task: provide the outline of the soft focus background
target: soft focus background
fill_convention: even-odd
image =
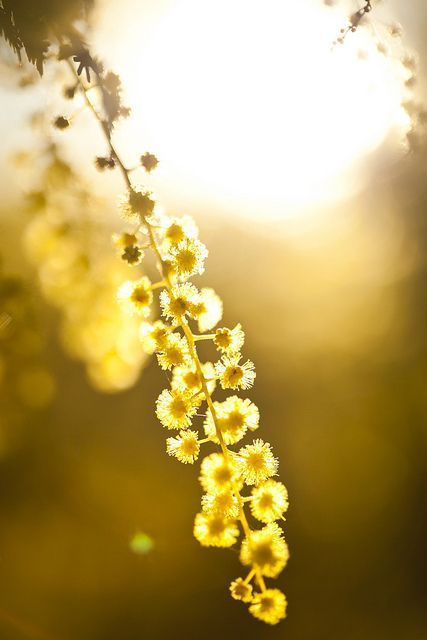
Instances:
[[[1,364],[0,471],[0,639],[131,640],[145,638],[285,638],[289,640],[421,640],[427,639],[426,587],[427,291],[427,147],[399,108],[403,101],[423,102],[427,71],[425,2],[391,1],[334,56],[343,56],[335,76],[315,64],[318,43],[333,39],[352,3],[330,8],[310,0],[283,12],[275,2],[251,2],[239,23],[240,3],[140,2],[102,0],[92,14],[92,39],[98,53],[120,74],[134,116],[117,129],[117,140],[130,159],[149,149],[162,161],[156,176],[147,180],[169,213],[194,215],[210,252],[206,271],[197,284],[212,286],[224,298],[226,325],[241,322],[247,334],[245,354],[256,362],[258,379],[250,395],[261,411],[263,437],[273,444],[291,500],[286,529],[292,559],[278,582],[289,598],[289,618],[276,628],[265,628],[228,596],[228,583],[241,572],[236,552],[201,548],[191,534],[200,496],[196,470],[165,456],[165,434],[154,416],[154,403],[166,380],[153,359],[144,359],[134,338],[135,327],[125,324],[114,305],[114,288],[124,273],[111,245],[111,232],[122,227],[115,202],[123,188],[115,172],[98,174],[91,160],[104,152],[103,141],[89,114],[76,112],[70,131],[52,131],[52,118],[78,110],[60,97],[68,75],[51,64],[40,83],[23,82],[8,51],[2,50],[1,88],[1,251],[0,298]],[[406,50],[419,57],[415,90],[399,65]],[[388,42],[388,23],[402,24],[402,45]],[[374,51],[379,41],[389,48],[387,76]],[[295,55],[278,56],[290,30],[295,33]],[[269,28],[273,28],[278,50],[267,48]],[[355,81],[345,86],[346,64]],[[281,10],[283,34],[275,18]],[[327,76],[311,86],[323,69]],[[222,23],[226,32],[212,36]],[[340,103],[352,86],[356,92]],[[17,320],[8,327],[8,314]]]

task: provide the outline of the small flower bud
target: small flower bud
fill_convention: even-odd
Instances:
[[[98,157],[100,156],[96,157],[95,162],[97,169],[101,170],[101,171],[108,168],[109,169],[114,169],[115,165],[115,162],[113,158],[109,157]]]
[[[54,121],[54,126],[58,129],[63,130],[69,127],[70,123],[68,119],[63,116],[58,116]]]
[[[142,218],[152,214],[154,208],[155,202],[150,198],[150,194],[131,190],[129,194],[129,198],[128,202],[131,210],[134,214],[139,214]]]
[[[129,245],[131,246],[126,246],[122,254],[122,259],[130,265],[134,265],[139,264],[142,258],[143,254],[142,250],[136,245]]]
[[[77,87],[76,85],[69,85],[64,88],[63,94],[66,99],[72,99],[74,98]]]
[[[156,168],[158,164],[158,160],[155,155],[152,154],[148,152],[145,153],[145,154],[141,156],[140,161],[142,166],[143,166],[147,173],[151,172],[152,170]]]

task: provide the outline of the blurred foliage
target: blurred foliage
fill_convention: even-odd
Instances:
[[[56,146],[51,143],[36,161],[44,167],[36,179],[37,189],[27,193],[27,204],[29,221],[24,233],[24,244],[28,257],[35,266],[42,293],[53,306],[60,310],[62,341],[67,351],[74,357],[85,362],[88,376],[97,389],[110,392],[122,390],[134,384],[146,359],[138,341],[137,320],[124,313],[115,300],[117,286],[127,275],[127,266],[115,255],[110,238],[110,231],[103,220],[104,203],[91,193],[82,180],[61,156]]]
[[[22,424],[30,418],[32,413],[46,408],[50,403],[54,394],[55,386],[53,378],[47,367],[44,354],[46,337],[41,325],[36,305],[34,292],[28,283],[23,278],[6,274],[0,264],[0,457],[18,442]]]
[[[24,0],[0,0],[0,33],[20,60],[23,51],[31,63],[35,65],[41,76],[48,49],[53,39],[66,35],[73,38],[78,37],[72,24],[77,20],[83,18],[93,4],[93,0]]]

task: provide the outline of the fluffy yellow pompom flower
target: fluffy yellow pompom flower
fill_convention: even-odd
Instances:
[[[278,460],[273,455],[271,447],[269,443],[265,443],[260,439],[256,439],[252,445],[247,445],[240,450],[236,456],[236,464],[247,485],[257,485],[277,473],[278,467]]]
[[[212,288],[202,288],[200,292],[199,301],[194,307],[193,312],[193,316],[197,319],[199,331],[203,333],[214,328],[219,321],[221,320],[223,308],[222,301]]]
[[[241,349],[244,343],[244,339],[245,335],[239,323],[233,329],[223,328],[217,328],[214,339],[214,343],[218,350],[227,355],[240,352]]]
[[[190,391],[195,392],[201,388],[201,378],[194,364],[187,366],[176,366],[173,370],[172,382],[171,383],[172,388],[181,389],[187,389]],[[202,363],[202,372],[204,377],[207,382],[209,393],[213,393],[216,385],[216,380],[214,379],[215,371],[213,364],[210,362]]]
[[[217,453],[213,453],[203,459],[199,479],[204,490],[209,493],[217,493],[232,488],[233,483],[238,483],[242,487],[242,483],[239,479],[236,467],[231,460],[226,460],[223,454]]]
[[[268,480],[252,490],[251,511],[254,517],[264,523],[269,523],[283,517],[283,513],[287,511],[289,505],[288,498],[288,493],[286,487],[280,482],[272,480]]]
[[[230,356],[223,356],[221,360],[215,365],[218,378],[223,389],[247,389],[252,387],[256,375],[254,369],[254,365],[252,361],[248,360],[242,364],[238,364],[241,358],[241,354],[234,354]]]
[[[170,257],[174,271],[178,275],[179,279],[186,279],[195,274],[202,274],[204,270],[204,262],[208,254],[208,251],[203,243],[196,239],[185,238],[178,244],[171,248],[170,253]]]
[[[177,245],[185,239],[188,238],[197,238],[198,234],[198,230],[194,221],[190,216],[186,215],[179,218],[177,217],[168,217],[163,221],[164,231],[164,238],[166,243],[171,246]]]
[[[230,584],[230,589],[231,595],[235,600],[239,600],[243,602],[247,603],[252,601],[252,593],[253,589],[251,584],[247,584],[242,578],[238,578]]]
[[[275,578],[282,571],[286,564],[289,557],[289,553],[287,545],[282,536],[282,531],[276,523],[271,523],[259,530],[252,531],[248,537],[244,540],[241,547],[240,558],[242,564],[255,566],[264,576]]]
[[[229,547],[235,543],[239,535],[239,530],[235,520],[228,519],[217,513],[198,513],[195,518],[194,531],[195,538],[199,541],[202,546]]]
[[[289,553],[280,527],[273,521],[282,516],[287,507],[287,494],[284,486],[268,479],[277,472],[278,463],[268,443],[258,440],[236,452],[229,449],[250,431],[258,429],[259,415],[257,407],[247,399],[232,396],[221,402],[215,402],[211,394],[219,384],[223,389],[250,389],[256,377],[254,364],[249,360],[241,364],[244,334],[239,323],[232,329],[223,326],[213,333],[222,317],[223,305],[219,296],[210,287],[199,290],[187,280],[193,275],[203,273],[208,250],[198,239],[198,229],[190,217],[174,218],[166,217],[149,191],[135,191],[133,175],[121,158],[111,137],[111,127],[105,125],[103,110],[91,109],[100,124],[114,159],[100,158],[99,166],[119,165],[127,186],[127,195],[123,204],[124,211],[138,226],[132,233],[124,233],[116,240],[122,259],[130,265],[137,264],[151,251],[153,260],[146,266],[150,269],[156,264],[160,277],[153,285],[145,276],[134,282],[125,282],[118,292],[119,301],[132,313],[148,319],[154,291],[160,291],[159,299],[163,321],[142,324],[139,335],[144,349],[150,353],[156,353],[160,366],[171,373],[171,388],[163,390],[156,401],[156,414],[164,428],[179,430],[179,436],[167,438],[166,452],[184,463],[194,463],[203,445],[218,444],[217,452],[205,457],[201,465],[200,482],[206,494],[201,498],[203,511],[195,517],[194,536],[204,546],[231,547],[239,537],[238,519],[244,536],[240,552],[241,563],[250,567],[246,579],[238,578],[230,585],[232,598],[248,603],[253,616],[273,625],[285,616],[286,600],[280,590],[267,588],[263,577],[276,577],[286,563]],[[117,337],[117,354],[108,349],[106,372],[91,371],[91,377],[113,379],[117,388],[116,377],[134,380],[135,372],[128,366],[135,347],[132,338],[125,339],[115,331],[108,331]],[[199,341],[211,341],[219,353],[216,364],[200,362]],[[199,437],[201,422],[194,419],[202,402],[206,405],[204,427],[207,437]],[[140,157],[142,166],[149,172],[157,163],[157,158],[149,152]],[[254,530],[247,512],[248,506],[254,515],[266,525],[260,530]],[[57,231],[43,239],[42,253],[49,253],[46,244],[56,243]],[[245,483],[255,486],[250,496],[240,494]],[[88,89],[84,83],[78,83],[85,95]],[[253,595],[254,582],[261,592]],[[98,94],[102,97],[102,83],[98,84]],[[51,287],[46,276],[43,281],[47,288]],[[88,106],[92,106],[92,99],[86,95]],[[197,323],[198,333],[193,329]],[[86,271],[86,263],[81,266]]]
[[[202,511],[219,513],[225,517],[230,518],[237,518],[239,514],[239,502],[231,489],[224,489],[226,490],[214,494],[208,493],[202,497]]]
[[[186,314],[193,316],[196,306],[200,300],[200,296],[196,287],[190,283],[184,283],[173,286],[171,293],[167,290],[163,290],[160,294],[160,303],[163,315],[167,318],[172,318],[174,321],[179,322],[184,318]]]
[[[193,396],[187,393],[181,392],[178,390],[166,390],[161,392],[156,402],[156,414],[161,424],[169,429],[185,429],[191,425],[192,419],[198,408],[202,400],[201,396]]]
[[[117,295],[118,300],[130,314],[138,314],[147,317],[150,313],[150,308],[153,298],[151,283],[148,277],[144,276],[137,281],[125,281],[119,288]]]
[[[140,327],[139,336],[144,350],[147,354],[151,354],[160,349],[165,345],[171,330],[171,327],[159,320],[157,320],[152,324],[148,322],[143,322]]]
[[[173,333],[168,336],[163,346],[157,355],[158,360],[160,367],[164,370],[169,370],[177,366],[185,366],[191,362],[190,355],[188,349],[187,341],[176,333]]]
[[[287,600],[284,594],[279,589],[267,589],[263,592],[254,594],[251,606],[249,608],[250,613],[256,618],[268,624],[274,625],[286,617]]]
[[[248,399],[242,399],[236,396],[231,396],[223,402],[214,402],[214,407],[221,432],[223,436],[225,444],[229,445],[237,442],[243,438],[247,429],[254,430],[258,427],[259,421],[259,412],[257,407]],[[217,443],[219,442],[216,432],[216,427],[209,409],[204,424],[204,429],[207,436],[213,441]]]
[[[172,456],[176,457],[180,462],[193,464],[197,460],[200,450],[200,446],[198,442],[198,432],[187,429],[181,431],[178,438],[167,438],[167,453]]]

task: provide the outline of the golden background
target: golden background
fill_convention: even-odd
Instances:
[[[47,341],[41,356],[54,378],[55,392],[50,406],[27,415],[12,432],[3,414],[4,434],[0,464],[0,638],[43,638],[53,640],[129,640],[145,638],[281,638],[289,640],[422,640],[427,637],[426,602],[426,438],[427,400],[426,269],[427,153],[422,149],[415,154],[403,154],[385,170],[373,168],[362,192],[334,205],[314,208],[301,220],[254,220],[238,214],[234,219],[210,203],[202,211],[188,193],[180,195],[210,251],[206,272],[196,284],[213,287],[224,299],[226,326],[241,322],[247,335],[244,354],[255,362],[258,376],[250,397],[260,408],[262,433],[280,459],[280,474],[289,491],[291,504],[285,528],[292,557],[278,584],[289,597],[288,619],[276,628],[265,628],[228,596],[228,584],[240,572],[237,553],[201,548],[191,533],[200,498],[196,469],[165,456],[165,434],[154,416],[154,402],[167,380],[151,358],[134,387],[115,395],[101,393],[89,385],[82,365],[66,356],[58,336],[59,314],[41,298],[33,267],[29,266],[20,242],[29,218],[19,195],[21,169],[12,167],[17,185],[8,185],[1,220],[2,246],[5,269],[26,279]],[[130,549],[130,540],[139,530],[153,539],[153,549],[139,556]],[[109,243],[110,227],[121,228],[110,205],[105,243]],[[16,148],[28,139],[17,129]],[[3,119],[13,126],[14,114],[3,111]],[[112,183],[105,174],[98,180]]]

